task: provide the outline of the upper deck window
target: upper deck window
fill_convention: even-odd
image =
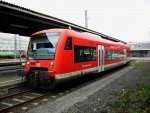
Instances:
[[[32,37],[31,38],[28,50],[28,59],[54,59],[56,47],[57,47],[57,44],[61,34],[60,32],[46,32],[48,33],[44,33],[35,35]]]

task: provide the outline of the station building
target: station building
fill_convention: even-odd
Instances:
[[[150,41],[145,41],[147,42],[131,42],[127,44],[130,48],[131,49],[130,53],[130,57],[150,57]]]
[[[0,33],[0,52],[9,51],[13,51],[11,52],[18,51],[26,51],[28,46],[29,41],[29,37],[25,37],[17,35],[11,34]]]

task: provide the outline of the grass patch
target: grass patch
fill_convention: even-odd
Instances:
[[[134,66],[138,66],[142,64],[142,61],[138,60],[134,61],[131,61],[130,64]]]
[[[150,69],[150,66],[144,66],[145,69]]]
[[[116,112],[114,113],[150,113],[150,84],[146,84],[148,85],[142,85],[137,87],[133,89],[124,90],[126,89],[124,89],[120,91],[114,92],[113,95],[117,97],[117,99],[109,104],[110,108],[114,111]]]
[[[146,79],[150,80],[150,75],[145,77],[148,78]]]

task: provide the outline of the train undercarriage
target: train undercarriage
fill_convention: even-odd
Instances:
[[[56,82],[54,78],[55,77],[50,77],[48,72],[49,71],[45,69],[41,69],[35,68],[36,69],[31,69],[31,71],[26,74],[28,75],[26,75],[23,73],[22,75],[20,74],[17,75],[23,76],[24,75],[23,81],[27,87],[34,88],[48,89],[52,89],[55,88],[56,84]],[[18,71],[20,71],[19,69]]]

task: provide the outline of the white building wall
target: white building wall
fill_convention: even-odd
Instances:
[[[131,49],[130,54],[131,57],[150,57],[150,41],[146,41],[148,42],[136,42],[128,43],[128,45],[130,48]]]
[[[133,50],[150,50],[150,42],[148,41],[146,42],[142,42],[128,43],[128,44],[132,51]]]
[[[16,46],[17,50],[21,50],[19,49],[26,51],[28,46],[29,41],[29,37],[24,37],[16,35],[13,35],[12,34],[10,35],[6,34],[8,35],[5,34],[4,36],[4,33],[0,33],[0,51],[15,51],[15,36],[16,36]]]

